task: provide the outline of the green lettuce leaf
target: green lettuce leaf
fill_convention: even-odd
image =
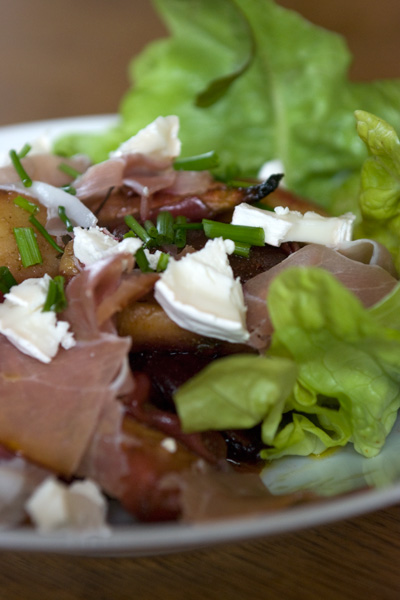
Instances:
[[[238,355],[217,361],[179,389],[174,400],[185,431],[232,428],[246,428],[261,423],[262,440],[267,446],[262,452],[263,458],[277,458],[290,454],[318,454],[329,448],[353,443],[355,450],[364,456],[373,456],[379,453],[395,421],[400,404],[400,319],[396,318],[394,327],[390,324],[392,315],[400,312],[400,288],[396,288],[387,298],[371,309],[365,309],[356,297],[329,273],[316,267],[286,269],[273,280],[268,295],[268,306],[274,329],[272,344],[264,357]]]
[[[383,243],[392,253],[396,267],[400,271],[400,141],[394,128],[387,122],[371,113],[359,110],[355,112],[357,124],[357,132],[369,151],[369,155],[364,162],[361,173],[361,189],[359,197],[359,203],[362,219],[357,231],[357,237],[371,237]]]
[[[286,185],[298,193],[334,209],[333,203],[348,180],[358,172],[366,155],[365,148],[355,132],[353,114],[359,108],[381,115],[396,126],[400,126],[400,81],[379,81],[366,84],[349,82],[348,69],[351,58],[345,43],[340,36],[313,25],[296,13],[285,9],[268,0],[154,0],[154,4],[170,31],[170,37],[150,44],[132,63],[130,70],[132,86],[121,102],[121,125],[101,136],[70,136],[56,143],[56,151],[66,154],[86,151],[95,161],[106,158],[109,151],[160,115],[177,114],[180,118],[184,156],[196,155],[214,149],[221,158],[225,170],[232,165],[240,165],[241,173],[254,176],[265,161],[279,157],[284,163]]]
[[[292,357],[299,369],[298,382],[290,402],[292,410],[313,415],[313,424],[327,432],[332,432],[331,441],[327,447],[346,443],[348,434],[356,450],[366,456],[373,456],[379,452],[395,420],[400,403],[399,381],[400,331],[383,325],[384,318],[374,318],[374,312],[363,308],[359,300],[330,274],[320,269],[309,268],[305,269],[288,269],[272,282],[268,298],[268,306],[275,331],[269,355]]]
[[[292,389],[296,380],[297,369],[293,362],[284,358],[268,358],[264,356],[243,355],[239,354],[215,361],[195,377],[191,379],[179,388],[175,396],[175,401],[184,430],[196,431],[217,430],[236,428],[250,428],[263,421],[267,421],[269,430],[274,436],[280,422],[285,401]]]

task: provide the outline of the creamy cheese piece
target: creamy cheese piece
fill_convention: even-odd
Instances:
[[[58,320],[55,311],[42,311],[47,295],[50,279],[46,273],[45,277],[28,279],[17,285],[12,287],[9,293],[5,294],[5,300],[0,305],[0,333],[6,336],[9,341],[22,352],[44,363],[49,363],[56,354],[60,345],[67,350],[76,344],[73,335],[69,330],[69,322]]]
[[[144,252],[149,264],[150,268],[154,270],[157,270],[158,263],[161,255],[164,254],[159,250],[155,250],[152,254],[148,249],[144,249]]]
[[[82,529],[100,529],[105,528],[106,507],[106,501],[98,486],[90,480],[78,481],[73,483],[69,486],[50,476],[38,486],[26,503],[25,507],[27,512],[34,524],[40,531],[45,532],[71,527]]]
[[[285,171],[283,163],[280,159],[275,159],[268,161],[262,165],[258,173],[258,179],[263,180],[261,181],[267,180],[270,176],[278,174],[283,174]],[[285,188],[283,180],[280,184],[280,188]]]
[[[170,258],[167,268],[155,285],[155,297],[170,318],[183,328],[196,333],[210,337],[238,343],[247,341],[249,334],[246,327],[246,309],[241,285],[239,279],[235,279],[227,257],[234,249],[234,243],[230,240],[216,239],[208,241],[204,248],[196,252],[188,254],[179,260]]]
[[[135,135],[120,145],[118,149],[110,153],[110,157],[119,157],[126,154],[135,153],[139,153],[147,155],[155,159],[174,158],[180,154],[181,148],[181,143],[178,137],[179,127],[179,117],[172,115],[165,117],[159,116],[151,123],[141,130]]]
[[[178,447],[177,442],[175,438],[169,437],[167,437],[162,440],[160,444],[166,451],[170,453],[174,453],[177,451]]]
[[[0,186],[3,189],[16,191],[24,195],[37,199],[41,204],[47,208],[47,221],[46,228],[49,233],[53,235],[63,235],[66,231],[65,225],[59,217],[58,210],[60,206],[64,206],[67,215],[73,225],[84,227],[90,227],[95,226],[97,222],[97,218],[92,211],[81,202],[78,197],[52,185],[43,182],[33,181],[32,185],[27,189],[22,183],[14,183]]]
[[[78,227],[73,228],[74,238],[74,253],[77,259],[84,265],[90,265],[108,256],[119,253],[126,253],[134,255],[138,249],[142,246],[142,241],[138,238],[128,237],[119,242],[113,238],[110,234],[96,226],[86,229]]]
[[[297,211],[292,211],[285,207],[276,207],[274,211],[260,209],[245,203],[242,203],[235,207],[232,219],[232,224],[259,227],[263,228],[265,235],[265,243],[274,246],[280,246],[281,243],[293,241],[320,244],[328,246],[351,240],[355,215],[350,212],[338,217],[324,217],[314,212],[310,211],[303,214]]]

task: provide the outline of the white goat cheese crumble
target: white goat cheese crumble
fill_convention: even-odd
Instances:
[[[76,481],[69,486],[50,476],[41,483],[36,489],[26,503],[25,508],[35,526],[42,532],[47,532],[69,527],[83,529],[106,529],[105,523],[107,506],[106,500],[96,483],[90,480]]]
[[[208,241],[204,248],[196,252],[188,254],[179,260],[170,258],[167,268],[155,285],[155,298],[173,321],[183,328],[205,336],[238,343],[244,342],[250,337],[246,327],[246,309],[244,301],[242,287],[239,279],[235,279],[227,257],[234,249],[234,241],[217,238]]]
[[[5,294],[4,302],[0,304],[0,333],[7,337],[10,342],[22,352],[44,363],[49,363],[56,354],[60,345],[67,350],[76,344],[73,335],[69,330],[69,322],[58,320],[55,311],[42,311],[45,303],[51,278],[46,274],[41,278],[33,278],[27,279],[18,285],[13,286],[9,293]]]
[[[91,227],[95,226],[97,222],[97,218],[91,210],[80,201],[78,197],[52,185],[38,181],[33,181],[32,185],[27,189],[22,183],[13,183],[1,186],[2,189],[6,189],[11,191],[15,191],[38,200],[43,206],[47,208],[47,219],[46,230],[52,235],[63,235],[66,231],[65,225],[60,218],[58,212],[60,206],[64,207],[67,215],[73,225],[84,227]]]
[[[138,249],[142,246],[142,241],[138,238],[128,237],[119,242],[110,234],[96,226],[86,229],[79,227],[74,227],[73,231],[74,235],[74,255],[84,265],[91,265],[104,258],[119,253],[126,253],[134,255]]]
[[[258,173],[258,179],[263,180],[261,181],[267,180],[270,176],[278,174],[284,174],[285,170],[283,163],[280,159],[272,159],[272,160],[265,162],[261,167]],[[280,188],[284,188],[284,182],[280,182]]]
[[[154,159],[173,158],[177,157],[180,153],[181,149],[181,143],[178,137],[179,127],[179,118],[174,115],[164,117],[159,115],[155,120],[129,139],[120,145],[118,149],[110,153],[110,157],[119,157],[126,154],[139,153],[149,156]]]
[[[277,207],[272,211],[257,208],[246,203],[236,205],[232,218],[232,224],[260,227],[264,230],[265,238],[265,243],[274,246],[279,246],[284,242],[294,241],[334,246],[339,243],[351,240],[355,215],[350,212],[338,217],[325,217],[311,211],[303,214],[297,211],[292,211],[285,207]]]

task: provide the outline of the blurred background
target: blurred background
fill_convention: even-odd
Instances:
[[[1,29],[0,42],[0,53],[3,57],[0,68],[0,125],[42,119],[81,115],[112,113],[117,111],[120,98],[129,86],[127,69],[130,59],[142,49],[147,42],[166,34],[164,26],[154,10],[151,0],[28,0],[0,0]],[[400,77],[399,42],[400,0],[381,0],[375,3],[362,0],[337,0],[333,3],[320,0],[280,0],[278,4],[295,10],[313,22],[344,35],[354,56],[351,72],[352,79],[365,80],[376,78]]]

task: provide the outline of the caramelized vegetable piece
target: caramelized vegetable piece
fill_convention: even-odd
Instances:
[[[33,227],[29,220],[29,213],[18,206],[14,205],[14,199],[18,194],[14,192],[8,192],[4,190],[0,190],[0,265],[8,267],[18,283],[30,277],[42,277],[46,272],[52,277],[58,274],[59,264],[58,252],[38,233],[36,236],[43,261],[42,263],[25,268],[23,267],[14,235],[13,230],[16,227]],[[45,207],[40,206],[40,210],[35,215],[38,221],[44,226],[46,225],[47,215],[47,211]],[[30,202],[37,204],[35,200],[28,198]]]
[[[166,437],[164,433],[141,424],[128,417],[124,421],[124,432],[132,442],[127,443],[123,449],[128,466],[122,485],[122,492],[119,498],[126,509],[144,521],[166,520],[175,519],[180,515],[180,490],[178,485],[163,485],[163,478],[172,474],[179,474],[192,468],[194,464],[198,462],[199,457],[180,442],[176,441],[173,448],[169,450],[168,443],[164,445]]]
[[[196,334],[185,330],[178,326],[169,318],[161,307],[154,301],[149,301],[145,302],[138,302],[131,304],[121,311],[117,316],[117,323],[118,333],[122,336],[132,336],[132,346],[131,350],[135,352],[148,349],[157,348],[179,349],[179,350],[197,347],[203,340],[202,336]]]

